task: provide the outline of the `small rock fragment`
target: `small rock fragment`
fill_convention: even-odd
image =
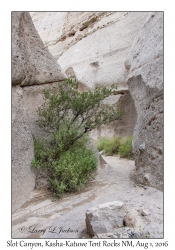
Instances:
[[[142,209],[141,212],[142,217],[143,216],[147,216],[150,215],[150,211],[147,209]]]

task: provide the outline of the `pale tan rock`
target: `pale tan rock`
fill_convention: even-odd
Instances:
[[[102,138],[100,137],[105,137],[122,136],[120,137],[132,136],[133,134],[137,118],[137,114],[135,108],[134,102],[128,90],[126,89],[121,91],[117,91],[118,93],[117,95],[111,96],[107,98],[106,103],[111,105],[117,110],[124,110],[125,112],[121,120],[118,120],[110,123],[106,125],[103,125],[98,128],[97,128],[91,132],[91,137],[95,140]]]
[[[150,211],[147,209],[143,208],[141,211],[141,214],[142,216],[146,216],[150,215]]]
[[[30,193],[35,187],[35,175],[34,171],[31,166],[31,162],[34,156],[34,149],[32,136],[31,131],[28,124],[28,116],[23,104],[23,91],[21,87],[17,86],[12,87],[12,212],[13,212],[25,203]]]
[[[95,207],[100,204],[117,200],[123,201],[129,208],[126,212],[136,207],[137,206],[136,210],[139,210],[139,215],[142,208],[150,210],[150,216],[144,216],[145,218],[149,217],[150,221],[142,228],[145,233],[150,232],[150,238],[163,238],[163,196],[162,192],[153,188],[149,187],[146,189],[135,187],[134,182],[129,177],[131,172],[135,169],[134,162],[124,159],[120,159],[117,157],[107,157],[105,156],[103,160],[97,170],[94,177],[83,189],[78,192],[70,194],[66,194],[62,199],[56,199],[49,193],[47,197],[45,191],[35,189],[31,194],[26,204],[12,214],[12,236],[15,238],[24,238],[24,236],[28,238],[63,238],[79,238],[86,235],[86,238],[91,238],[86,233],[85,214],[86,210],[92,207]],[[58,228],[62,226],[66,229],[70,228],[79,230],[77,233],[66,233],[54,234],[48,232],[51,225]],[[18,230],[23,226],[28,228],[32,225],[35,225],[37,229],[46,229],[46,234],[35,234],[26,231],[25,234]],[[125,237],[125,233],[128,233],[128,228],[118,228],[107,233],[108,236],[112,234],[118,234],[120,238]],[[107,238],[105,232],[101,238]],[[132,228],[132,232],[136,231]],[[106,160],[108,164],[104,161]]]
[[[31,18],[28,12],[12,12],[12,85],[18,84],[22,86],[40,84],[53,82],[63,80],[65,77],[60,67],[56,62],[56,61],[44,45],[36,30],[34,26]]]
[[[134,103],[131,96],[127,90],[127,77],[128,71],[131,66],[129,60],[124,66],[124,63],[132,45],[134,39],[149,13],[145,12],[140,13],[138,12],[33,12],[31,14],[34,24],[44,43],[62,68],[64,72],[68,77],[73,76],[80,82],[80,92],[98,87],[107,86],[111,86],[111,84],[116,83],[119,91],[123,91],[123,93],[115,96],[113,102],[116,109],[119,108],[125,109],[125,115],[121,121],[113,122],[92,132],[92,138],[96,140],[97,138],[105,136],[110,137],[117,135],[124,136],[128,136],[133,135],[133,133],[137,117]]]
[[[43,90],[51,88],[52,89],[56,88],[58,85],[58,83],[51,83],[49,84],[36,85],[34,86],[23,87],[23,104],[28,113],[28,124],[32,132],[35,136],[36,137],[45,137],[46,135],[40,127],[36,124],[36,120],[38,119],[37,109],[40,107],[44,100]]]
[[[131,211],[126,214],[124,218],[124,222],[125,226],[134,228],[136,225],[136,217],[138,216],[137,211],[133,210],[135,211]]]
[[[112,229],[123,226],[123,218],[125,213],[123,207],[123,202],[119,201],[113,201],[115,202],[111,202],[99,205],[99,206],[87,210],[86,215],[86,221],[87,233],[88,233],[92,236],[93,236],[100,233],[104,233],[111,232]]]
[[[34,171],[31,167],[31,162],[34,157],[34,148],[32,134],[39,135],[40,132],[34,123],[34,119],[36,119],[35,111],[42,103],[40,96],[34,90],[32,98],[24,98],[24,89],[16,85],[25,86],[59,81],[64,79],[64,75],[61,71],[61,69],[49,51],[45,47],[36,30],[33,24],[30,16],[28,12],[12,12],[12,86],[13,84],[12,91],[12,213],[27,201],[26,200],[30,193],[35,188],[35,175]]]
[[[156,12],[150,14],[147,20],[146,20],[139,33],[136,37],[127,60],[132,64],[129,71],[128,82],[129,90],[134,101],[138,117],[134,133],[133,149],[135,157],[136,171],[134,177],[137,183],[142,183],[140,184],[154,187],[162,191],[163,189],[163,114],[163,12]]]
[[[137,231],[145,225],[145,221],[144,220],[140,215],[140,213],[135,209],[131,209],[133,210],[128,211],[124,217],[124,225],[127,227],[133,228]]]
[[[45,45],[47,45],[49,50],[66,73],[68,68],[72,67],[77,79],[89,88],[94,88],[98,86],[108,86],[114,83],[116,83],[120,89],[127,88],[127,71],[125,68],[124,63],[129,52],[134,39],[145,20],[148,15],[148,12],[70,12],[36,12],[31,13],[33,22]]]
[[[125,204],[120,201],[116,201],[112,202],[106,203],[96,206],[86,211],[86,223],[87,231],[93,238],[95,235],[100,237],[105,235],[108,237],[117,238],[129,238],[129,233],[134,232],[140,235],[147,233],[148,224],[152,226],[148,229],[152,231],[153,226],[152,223],[154,223],[151,218],[147,216],[143,216],[143,211],[148,215],[150,214],[148,209],[143,208],[140,210],[139,206],[133,206],[130,204]]]

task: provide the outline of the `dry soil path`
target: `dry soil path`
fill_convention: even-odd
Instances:
[[[136,186],[130,177],[135,168],[134,161],[124,159],[120,159],[116,156],[103,156],[106,162],[106,163],[101,160],[101,165],[96,172],[95,178],[87,183],[87,185],[78,193],[66,195],[60,199],[56,200],[48,195],[43,191],[35,190],[32,192],[27,202],[19,209],[12,214],[12,237],[15,238],[91,238],[86,233],[85,214],[87,209],[103,203],[119,200],[127,204],[135,205],[149,209],[151,213],[152,224],[148,225],[148,230],[154,237],[159,238],[163,237],[163,193],[153,188],[147,188]]]

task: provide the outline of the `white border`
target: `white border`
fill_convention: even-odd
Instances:
[[[1,1],[0,4],[0,8],[1,12],[0,17],[0,38],[1,60],[0,75],[1,89],[0,94],[1,124],[0,135],[1,142],[0,159],[1,173],[0,177],[1,203],[0,209],[1,219],[0,233],[2,241],[1,242],[1,246],[5,248],[7,247],[6,241],[11,239],[11,83],[11,11],[94,11],[164,11],[164,16],[165,20],[164,24],[164,39],[165,43],[164,52],[165,62],[164,67],[165,71],[164,72],[165,80],[164,85],[165,109],[164,124],[165,128],[164,141],[165,153],[164,157],[165,179],[165,198],[164,202],[165,212],[164,216],[165,228],[165,240],[169,240],[169,244],[173,247],[175,214],[174,203],[175,197],[174,193],[175,189],[175,162],[174,158],[175,152],[175,112],[174,108],[175,92],[175,78],[174,74],[175,70],[175,39],[174,27],[175,23],[175,2],[172,0],[149,0],[145,1],[137,0],[117,1],[87,0],[89,1],[77,0],[76,1],[70,0],[44,0],[40,1],[34,0],[26,1],[22,0],[15,1],[11,0]]]

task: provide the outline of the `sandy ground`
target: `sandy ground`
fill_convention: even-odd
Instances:
[[[19,209],[12,214],[12,238],[91,238],[86,232],[85,215],[87,209],[103,203],[119,200],[127,204],[143,208],[149,209],[150,213],[150,218],[152,222],[147,227],[147,229],[153,238],[163,238],[163,193],[155,189],[147,187],[136,186],[130,177],[135,168],[134,161],[124,159],[120,159],[116,156],[103,156],[105,161],[101,160],[101,165],[96,172],[95,178],[88,182],[84,188],[79,192],[71,194],[65,195],[60,199],[56,199],[50,194],[44,191],[38,190],[34,190],[31,194],[27,202]]]

